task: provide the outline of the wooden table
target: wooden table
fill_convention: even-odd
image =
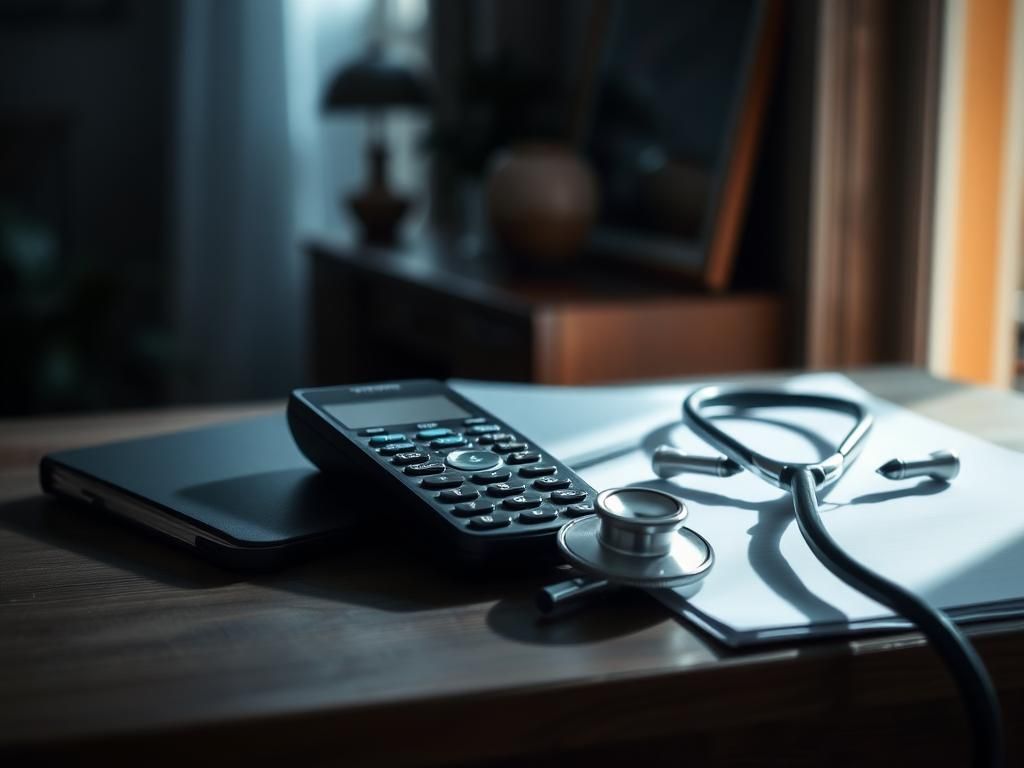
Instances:
[[[538,621],[530,601],[540,578],[473,578],[355,540],[347,551],[280,572],[251,578],[226,572],[75,506],[40,496],[34,468],[44,451],[225,419],[269,407],[176,410],[0,422],[0,749],[32,756],[169,764],[204,760],[385,765],[492,762],[508,765],[650,760],[674,766],[686,762],[833,765],[962,764],[966,758],[966,730],[950,685],[933,654],[912,634],[852,642],[822,642],[767,652],[732,654],[671,617],[646,597],[622,598],[559,622]],[[1020,448],[1024,439],[1024,398],[939,382],[916,371],[893,369],[858,373],[853,378],[876,393],[943,421]],[[1024,621],[970,631],[1000,688],[1015,765],[1024,757],[1020,734],[1024,716]]]

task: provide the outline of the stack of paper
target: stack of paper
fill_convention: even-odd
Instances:
[[[667,481],[657,479],[649,466],[652,450],[667,442],[695,454],[715,453],[680,423],[680,404],[692,387],[678,386],[571,388],[452,381],[453,386],[571,465],[596,489],[639,484],[666,490],[683,498],[691,512],[686,524],[706,537],[715,549],[716,563],[694,596],[662,590],[660,600],[722,641],[735,646],[906,626],[886,609],[847,586],[819,564],[800,536],[788,495],[746,472],[727,479],[689,475]],[[1024,615],[1024,511],[1016,489],[1024,474],[1024,457],[873,397],[844,377],[833,374],[811,374],[790,379],[787,388],[856,398],[868,404],[877,421],[858,460],[822,498],[822,516],[830,532],[857,560],[942,607],[959,622]],[[756,450],[782,460],[811,461],[828,454],[853,423],[848,417],[812,409],[766,409],[718,423]],[[874,470],[890,458],[918,458],[943,447],[961,452],[961,475],[948,485],[926,480],[888,481]]]

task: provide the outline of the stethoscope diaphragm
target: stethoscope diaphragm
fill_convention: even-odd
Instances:
[[[679,587],[703,579],[715,561],[713,551],[708,541],[694,531],[683,526],[688,511],[681,500],[665,492],[646,488],[611,488],[599,494],[595,503],[595,514],[569,522],[558,532],[558,546],[570,564],[587,573],[621,585],[646,589]]]

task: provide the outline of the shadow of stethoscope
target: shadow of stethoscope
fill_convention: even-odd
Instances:
[[[751,502],[719,493],[688,487],[677,480],[653,479],[629,484],[633,487],[647,488],[667,493],[706,507],[724,507],[751,511],[757,513],[757,522],[748,529],[747,558],[752,569],[772,591],[809,620],[838,625],[848,625],[849,617],[810,589],[791,566],[782,553],[781,542],[786,530],[795,522],[791,496],[782,492],[777,499],[764,502]],[[834,451],[834,443],[814,431],[793,422],[754,414],[744,409],[732,409],[727,413],[711,417],[718,421],[752,421],[791,432],[806,440],[822,460]],[[638,445],[619,446],[600,456],[594,456],[573,467],[578,471],[631,453],[639,447],[650,460],[658,446],[672,443],[672,434],[683,426],[679,421],[657,427],[642,438]],[[845,504],[829,503],[823,499],[821,510],[826,513],[845,506],[880,503],[902,497],[934,495],[948,488],[947,482],[926,479],[913,486],[857,496]]]

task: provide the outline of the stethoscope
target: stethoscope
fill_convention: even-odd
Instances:
[[[913,623],[942,657],[961,694],[973,729],[975,765],[1001,765],[1003,752],[1001,717],[993,684],[972,645],[947,616],[916,595],[860,564],[845,552],[822,525],[817,494],[837,482],[855,460],[874,422],[869,410],[859,402],[831,396],[785,391],[709,386],[695,390],[683,401],[683,423],[723,456],[693,456],[667,444],[655,449],[652,462],[655,473],[664,479],[686,472],[728,477],[746,469],[768,483],[790,493],[799,530],[817,559],[841,580]],[[688,513],[684,501],[668,493],[650,488],[623,487],[605,490],[596,497],[595,514],[568,522],[558,533],[557,544],[566,561],[585,575],[545,588],[538,597],[542,610],[550,612],[612,587],[630,587],[651,590],[684,588],[699,583],[712,569],[715,559],[712,546],[703,536],[683,525]],[[823,409],[852,416],[855,423],[830,456],[812,463],[782,462],[755,451],[714,425],[706,412],[713,408],[731,408],[737,412],[778,407]],[[917,461],[890,460],[877,470],[888,479],[923,477],[949,482],[959,473],[959,458],[953,451],[939,451]]]

